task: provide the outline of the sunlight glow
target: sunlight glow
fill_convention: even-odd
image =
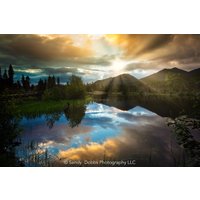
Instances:
[[[126,73],[126,66],[131,63],[133,63],[133,61],[126,61],[116,58],[118,59],[116,59],[113,61],[111,66],[112,76],[116,76],[121,74]]]

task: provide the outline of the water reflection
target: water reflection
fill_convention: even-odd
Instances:
[[[99,103],[91,103],[87,105],[68,105],[63,113],[55,113],[50,115],[46,115],[33,119],[23,119],[21,123],[25,129],[21,139],[23,144],[18,148],[17,155],[29,166],[35,166],[48,164],[48,166],[65,166],[68,160],[118,160],[136,159],[136,166],[174,166],[174,160],[181,165],[181,158],[183,153],[182,149],[179,147],[170,131],[169,127],[165,123],[165,119],[150,111],[139,106],[133,108],[126,111]],[[33,148],[26,148],[31,146],[36,146]],[[46,161],[48,157],[48,162]]]
[[[86,107],[84,103],[78,102],[80,103],[68,103],[65,109],[64,108],[64,113],[67,120],[69,120],[69,126],[72,128],[79,125],[81,122],[81,121],[85,114]]]
[[[194,111],[198,110],[197,108],[193,108],[194,103],[194,99],[193,98],[183,97],[181,98],[177,96],[157,96],[153,95],[155,96],[139,96],[129,97],[125,99],[123,97],[101,98],[96,98],[95,101],[99,103],[102,103],[109,106],[113,106],[122,110],[129,110],[139,105],[140,106],[160,116],[165,117],[170,117],[174,118],[179,116],[183,114],[187,114],[189,116],[193,116],[197,117],[194,112]],[[199,99],[197,103],[196,101],[195,104],[198,104],[198,109],[200,105]],[[200,113],[198,113],[198,117],[200,117]]]
[[[46,123],[47,125],[50,129],[53,128],[55,122],[59,120],[61,116],[61,113],[60,112],[56,112],[51,114],[46,114],[45,117]]]
[[[183,145],[185,141],[182,136],[184,134],[179,134],[177,140],[177,133],[171,131],[177,127],[168,126],[166,122],[168,117],[175,118],[186,112],[190,117],[194,116],[193,110],[188,108],[188,100],[177,100],[173,99],[153,98],[148,98],[139,99],[135,98],[124,101],[120,99],[101,99],[86,105],[85,103],[71,103],[66,106],[63,112],[57,112],[49,114],[44,114],[32,119],[25,118],[21,121],[21,125],[25,128],[21,138],[22,145],[17,148],[16,155],[28,166],[104,166],[108,166],[103,164],[99,164],[99,161],[135,160],[134,166],[186,166],[191,165],[191,152],[194,153],[194,145],[189,141],[187,148]],[[199,130],[192,132],[195,145],[199,147],[199,138],[200,140]],[[84,163],[85,160],[95,162],[89,164]],[[199,156],[199,152],[194,156],[194,160]],[[74,161],[74,163],[69,163],[69,161]],[[196,161],[194,165],[199,165]]]

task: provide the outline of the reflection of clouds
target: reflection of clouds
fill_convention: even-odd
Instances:
[[[93,104],[89,104],[86,111],[86,115],[84,120],[84,124],[89,125],[98,125],[103,127],[107,126],[108,127],[113,127],[113,129],[116,125],[120,125],[122,123],[134,123],[134,121],[141,118],[141,120],[147,118],[147,121],[149,118],[150,120],[151,116],[156,116],[156,114],[147,110],[143,108],[138,106],[128,111],[123,111],[119,109],[112,107],[107,106],[102,104],[92,103]]]
[[[125,123],[131,123],[131,125],[141,125],[139,126],[146,124],[150,124],[155,121],[159,121],[160,119],[159,117],[155,115],[153,116],[149,116],[143,115],[145,116],[140,115],[136,116],[138,115],[134,115],[129,113],[120,113],[116,114],[122,119],[124,119]]]
[[[40,125],[33,128],[26,128],[26,129],[23,135],[22,139],[25,143],[29,141],[36,141],[44,147],[42,148],[47,148],[59,146],[65,146],[69,145],[70,142],[74,136],[82,135],[87,134],[91,132],[93,128],[88,126],[80,126],[72,128],[71,128],[66,124],[62,124],[56,125],[51,129],[50,129],[46,126],[43,124],[44,125]]]
[[[66,120],[63,116],[55,123],[53,128],[49,129],[45,124],[44,118],[37,119],[34,125],[34,120],[30,120],[26,125],[33,123],[32,127],[26,127],[23,137],[23,141],[36,141],[42,148],[46,148],[52,153],[59,156],[62,161],[66,159],[77,160],[91,159],[96,160],[105,158],[109,160],[116,159],[136,159],[138,166],[153,165],[168,166],[172,163],[172,159],[171,151],[174,151],[174,155],[178,156],[180,153],[174,138],[169,138],[171,137],[169,128],[165,124],[165,119],[147,110],[140,107],[136,107],[128,111],[124,111],[101,104],[94,103],[88,105],[86,113],[81,123],[78,127],[70,128],[67,124]]]
[[[170,166],[174,164],[172,158],[170,154],[170,146],[169,148],[170,140],[170,136],[165,128],[159,127],[158,126],[155,130],[155,126],[149,125],[138,131],[138,130],[131,127],[125,128],[124,127],[123,134],[115,138],[106,140],[101,144],[95,143],[91,143],[77,148],[73,148],[66,150],[60,151],[58,155],[61,161],[68,160],[99,160],[103,159],[108,160],[121,160],[135,159],[138,166],[154,165],[159,166]],[[173,151],[178,156],[180,152],[176,152],[176,150]]]
[[[102,144],[92,142],[86,145],[83,145],[79,147],[66,150],[60,151],[58,155],[62,160],[97,160],[102,159],[113,160],[121,160],[136,159],[137,166],[150,166],[148,165],[157,166],[170,166],[174,165],[174,161],[172,158],[172,150],[175,157],[180,158],[181,153],[179,148],[174,139],[175,138],[171,138],[171,134],[169,134],[169,129],[165,126],[164,122],[165,120],[158,116],[154,116],[150,123],[146,123],[142,125],[142,121],[139,125],[134,126],[130,124],[121,124],[122,133],[116,137],[108,139],[101,143]],[[150,120],[150,117],[146,116],[146,120]],[[143,119],[139,117],[139,120],[143,121]]]
[[[116,154],[117,148],[116,143],[112,140],[108,140],[103,143],[104,144],[92,143],[88,145],[82,146],[78,148],[72,148],[65,151],[60,151],[58,155],[59,158],[61,159],[80,160],[88,159],[89,160],[95,160],[104,159],[105,155],[107,157],[114,157]]]
[[[134,107],[134,108],[129,110],[128,112],[134,115],[139,116],[137,115],[141,116],[143,115],[147,116],[151,116],[156,115],[156,114],[146,109],[139,106],[138,106]]]
[[[91,103],[87,105],[86,113],[113,113],[120,112],[120,110],[114,107],[107,106],[103,104],[97,103]]]

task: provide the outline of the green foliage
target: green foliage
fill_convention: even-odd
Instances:
[[[16,114],[16,110],[15,103],[11,100],[7,100],[9,101],[0,101],[0,152],[4,152],[8,150],[14,146],[14,141],[19,134],[21,130],[19,126],[19,118],[17,112]]]
[[[77,76],[72,75],[70,79],[70,83],[71,84],[67,85],[67,90],[68,94],[67,97],[70,99],[81,99],[85,98],[86,94],[86,89],[81,78]]]
[[[86,89],[80,77],[75,76],[73,75],[70,79],[70,80],[69,84],[65,85],[66,86],[59,85],[49,89],[45,90],[43,95],[42,98],[44,100],[52,100],[77,99],[84,99],[86,96]]]
[[[21,102],[17,105],[17,110],[19,110],[19,114],[28,118],[33,118],[39,116],[40,116],[43,114],[49,114],[53,112],[57,112],[62,111],[66,104],[70,102],[69,100],[49,101],[40,101],[33,100],[29,101]]]
[[[47,89],[45,90],[43,95],[42,98],[44,100],[56,100],[67,99],[67,94],[66,87],[53,87],[55,88]]]

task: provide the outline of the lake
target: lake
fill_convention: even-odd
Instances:
[[[189,158],[184,148],[177,142],[177,138],[170,127],[167,124],[169,117],[175,117],[176,113],[180,113],[180,103],[178,107],[179,111],[172,106],[169,108],[167,102],[165,104],[147,101],[148,103],[134,101],[104,100],[99,100],[88,104],[70,105],[62,112],[57,112],[50,114],[44,114],[34,118],[25,117],[20,121],[23,128],[23,132],[20,138],[22,144],[16,148],[16,156],[27,166],[127,166],[186,166]],[[194,132],[196,140],[199,140],[199,133]]]

